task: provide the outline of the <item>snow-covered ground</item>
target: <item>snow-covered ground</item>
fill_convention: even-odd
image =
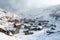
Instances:
[[[60,40],[59,36],[60,38],[60,24],[59,26],[60,22],[59,21],[55,21],[55,19],[49,19],[51,17],[47,17],[49,21],[50,21],[50,25],[52,23],[56,25],[56,28],[54,29],[57,29],[52,31],[56,32],[49,35],[47,35],[49,34],[45,32],[47,31],[51,28],[43,28],[42,30],[38,31],[31,31],[34,33],[30,35],[24,35],[24,33],[22,31],[25,29],[20,29],[20,33],[16,34],[12,36],[9,36],[1,32],[0,33],[0,40]],[[9,12],[5,12],[4,10],[0,9],[0,25],[2,25],[0,28],[7,30],[5,29],[6,27],[8,31],[9,30],[13,30],[14,29],[15,31],[15,28],[13,28],[13,23],[7,22],[8,19],[16,19],[20,20],[20,19],[17,15],[13,14],[12,14]],[[46,16],[46,15],[45,14],[45,16]],[[7,19],[7,17],[8,17],[8,18]],[[11,28],[10,29],[10,27],[11,27]]]
[[[16,14],[11,14],[11,13],[4,10],[0,9],[0,28],[4,29],[2,30],[7,30],[8,28],[12,30],[13,29],[8,27],[14,26],[11,24],[14,24],[9,22],[6,20],[12,19],[16,19],[17,18],[18,20],[18,16],[14,15]],[[0,32],[0,40],[18,40],[13,36],[9,36],[2,32]],[[1,30],[0,29],[0,31],[1,31]]]
[[[25,35],[21,34],[13,35],[19,40],[19,39],[26,40],[60,40],[60,32],[52,33],[54,34],[47,35],[46,30],[45,28],[44,30],[38,31],[34,31],[34,34],[30,35]]]
[[[5,34],[0,32],[0,40],[17,40],[15,37],[11,36],[11,37]]]
[[[45,35],[44,31],[46,30],[41,30],[43,31],[34,31],[34,34],[30,35],[19,34],[15,35],[13,35],[17,38],[18,38],[18,40],[20,39],[19,38],[25,40],[44,40],[44,35]]]

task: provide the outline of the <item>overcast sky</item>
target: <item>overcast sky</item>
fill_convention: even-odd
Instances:
[[[22,11],[26,11],[32,8],[38,8],[51,6],[55,5],[59,5],[60,4],[60,0],[8,0],[8,1],[12,8],[13,8],[21,12]]]
[[[38,8],[48,6],[56,5],[60,4],[60,0],[10,0],[8,1],[12,4],[11,5],[17,8],[24,7],[22,8],[27,8],[25,7],[30,8]]]
[[[51,6],[60,4],[60,0],[0,0],[0,7],[5,8],[9,9],[7,8],[13,8],[17,10],[24,10],[25,8],[25,10],[33,8],[38,8]]]
[[[59,5],[60,4],[60,0],[0,0],[0,8],[6,9],[10,11],[15,11],[13,12],[20,14],[18,13],[22,14],[22,12],[25,12],[31,9],[38,8],[46,7],[55,5]]]

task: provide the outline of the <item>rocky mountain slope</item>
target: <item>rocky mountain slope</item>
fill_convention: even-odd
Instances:
[[[3,37],[2,36],[4,36],[4,38],[5,38],[6,35],[6,40],[8,39],[14,40],[16,39],[19,40],[22,39],[22,40],[47,40],[50,39],[50,40],[60,40],[59,36],[60,37],[60,34],[59,33],[60,33],[60,16],[59,15],[60,15],[60,6],[59,5],[58,6],[48,7],[47,8],[43,8],[43,9],[42,8],[41,9],[32,9],[26,12],[23,12],[23,13],[26,13],[24,14],[26,16],[26,18],[31,18],[34,19],[35,21],[40,21],[41,22],[42,19],[42,22],[44,22],[46,20],[49,21],[48,24],[45,25],[45,27],[43,23],[42,25],[38,25],[36,26],[36,25],[34,25],[32,26],[30,25],[31,22],[30,22],[27,20],[29,23],[26,24],[26,23],[22,22],[23,23],[22,25],[23,25],[21,29],[18,28],[19,29],[19,33],[15,35],[11,36],[8,37],[7,35],[1,32],[0,34],[4,34],[0,36],[2,40]],[[5,30],[14,30],[15,32],[16,28],[13,28],[14,24],[16,22],[16,20],[19,20],[17,21],[18,25],[20,23],[20,17],[12,13],[9,12],[1,9],[0,9],[0,28]],[[24,33],[22,32],[31,33],[31,35],[24,35]],[[43,29],[41,30],[36,28],[37,28],[43,27]],[[14,39],[10,38],[10,37],[14,37]],[[26,25],[27,25],[28,28],[26,29]],[[21,15],[23,19],[24,16]],[[58,14],[58,16],[55,15],[55,14]],[[35,24],[39,23],[39,22],[37,22]],[[57,18],[58,20],[56,20]],[[31,27],[31,29],[29,27]],[[27,29],[28,31],[26,31]],[[31,32],[33,32],[32,34]],[[25,29],[24,26],[25,26]],[[30,14],[30,13],[32,13]],[[32,15],[32,14],[34,14]],[[33,23],[34,24],[34,22]],[[15,25],[15,26],[17,26]],[[27,15],[28,15],[28,16]],[[29,16],[30,15],[30,16]],[[59,17],[58,17],[59,16]],[[12,21],[13,20],[13,21]],[[44,21],[43,20],[44,20]],[[24,25],[23,24],[24,24]],[[34,27],[33,27],[34,26]],[[44,26],[44,27],[43,26]],[[11,27],[11,28],[10,28]],[[28,29],[29,29],[29,30]],[[52,30],[51,30],[52,29]],[[4,40],[4,39],[3,40]]]
[[[15,19],[19,20],[19,17],[16,15],[6,11],[7,10],[0,9],[0,40],[17,40],[14,36],[10,36],[8,35],[13,35],[8,31],[8,27],[12,25],[13,27],[14,22],[12,21],[13,22],[7,20],[15,20]],[[12,31],[12,28],[11,29]],[[13,28],[13,30],[14,30],[14,29]]]

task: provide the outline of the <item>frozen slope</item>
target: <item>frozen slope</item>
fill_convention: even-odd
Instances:
[[[14,26],[10,24],[14,24],[7,21],[7,20],[11,19],[15,20],[13,19],[18,19],[19,17],[18,16],[7,11],[2,9],[0,9],[0,28],[1,28],[0,31],[1,31],[1,29],[5,30],[7,30],[6,27],[7,29],[10,25],[11,27]],[[0,36],[0,40],[17,40],[16,37],[12,36],[9,36],[4,33],[4,32],[0,32]],[[21,40],[21,39],[20,38],[20,40]]]
[[[18,34],[14,36],[19,40],[19,39],[28,40],[60,40],[60,32],[52,33],[54,34],[47,35],[46,30],[45,28],[44,30],[35,32],[35,30],[33,35],[24,35]]]
[[[31,13],[30,17],[32,15],[34,19],[36,17],[40,18],[41,16],[44,16],[44,19],[46,19],[50,21],[50,25],[51,23],[57,25],[56,30],[55,31],[56,33],[54,33],[50,35],[47,35],[46,31],[49,29],[44,29],[40,31],[34,31],[34,34],[31,35],[23,35],[23,34],[20,34],[21,33],[17,34],[12,37],[15,37],[18,40],[22,39],[22,40],[60,40],[59,36],[60,37],[60,32],[59,31],[60,31],[60,21],[55,21],[55,20],[49,17],[49,15],[50,13],[55,13],[55,11],[57,11],[57,10],[60,11],[59,7],[53,7],[53,8],[44,9],[44,10],[40,11],[40,8],[38,12],[38,9],[35,9],[36,10],[29,11],[25,13],[24,11],[25,15],[26,15],[26,13]],[[6,26],[6,27],[10,25],[6,20],[8,20],[5,18],[5,13],[1,11],[0,13],[1,13],[0,17],[2,17],[3,16],[4,18],[2,18],[3,20],[0,21],[3,24],[3,26]],[[14,15],[10,16],[11,14],[8,15],[14,19],[16,18],[16,16],[15,17],[12,17]],[[4,36],[5,39],[5,36],[7,36],[6,39],[8,36],[4,34],[2,35],[1,38],[2,39],[2,36]],[[37,12],[39,15],[36,15]],[[34,14],[34,16],[32,14]],[[46,16],[45,14],[47,14]],[[6,23],[5,25],[4,23]],[[1,35],[2,33],[0,33]],[[41,14],[41,13],[43,13]],[[34,13],[35,13],[35,14]],[[27,17],[27,16],[26,16]],[[4,21],[3,21],[4,20]],[[5,35],[5,36],[4,36]],[[10,37],[9,38],[10,38]]]
[[[45,40],[60,40],[60,32],[58,32],[53,34],[52,34],[48,36],[46,36]]]
[[[49,30],[47,27],[46,29],[43,29],[42,31],[38,31],[36,32],[34,31],[34,34],[33,35],[21,35],[21,34],[17,34],[17,35],[15,35],[17,38],[20,38],[24,40],[25,39],[25,40],[60,40],[60,21],[56,20],[53,18],[50,17],[49,14],[52,14],[52,13],[58,13],[60,11],[60,6],[59,5],[58,6],[49,7],[45,9],[40,10],[40,9],[35,9],[35,10],[32,10],[25,13],[31,13],[31,15],[34,14],[33,19],[35,17],[40,19],[41,16],[43,16],[45,20],[45,19],[50,21],[49,24],[53,24],[56,25],[56,30],[54,30],[55,33],[52,33],[53,34],[47,35],[46,31]],[[38,14],[36,15],[36,14]],[[34,13],[35,13],[35,14]],[[39,14],[39,15],[38,15]],[[44,30],[44,31],[43,30]],[[19,36],[20,35],[20,36]]]
[[[5,34],[0,32],[0,40],[17,40],[15,37],[6,35]]]
[[[23,35],[19,34],[13,36],[17,36],[15,37],[19,39],[18,40],[20,39],[18,38],[25,40],[44,40],[45,36],[44,38],[45,34],[44,31],[46,30],[41,30],[43,31],[34,31],[34,34],[30,35],[25,35],[21,34]]]

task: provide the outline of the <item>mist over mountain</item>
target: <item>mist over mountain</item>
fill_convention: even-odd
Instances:
[[[0,0],[0,9],[1,7],[0,12],[0,40],[60,40],[60,4],[59,6],[60,2],[59,0]]]
[[[34,0],[33,1],[32,0],[26,0],[25,2],[24,0],[18,0],[18,1],[17,0],[12,0],[12,1],[11,0],[0,0],[0,8],[7,10],[6,10],[14,13],[18,15],[21,17],[25,18],[26,17],[26,18],[36,18],[36,17],[45,16],[45,17],[48,16],[50,13],[54,13],[57,10],[60,11],[60,5],[56,5],[59,4],[59,2],[57,3],[56,2],[52,2],[52,4],[50,4],[48,3],[48,4],[47,3],[45,3],[46,5],[42,7],[42,5],[40,5],[40,3],[37,2],[40,2],[40,1],[37,0],[37,1],[35,0],[36,2],[34,2]],[[41,4],[44,4],[42,3],[43,1],[41,1]],[[47,0],[45,2],[47,2]],[[37,4],[39,4],[38,6]],[[35,3],[36,3],[36,6]],[[32,1],[32,2],[31,1]],[[49,2],[49,1],[48,1]],[[50,1],[51,2],[51,1]],[[32,4],[31,4],[32,3]],[[49,5],[48,4],[49,4]],[[52,5],[53,4],[53,5]],[[47,6],[46,6],[47,5]],[[50,5],[50,6],[49,6]]]
[[[47,17],[50,15],[48,14],[59,14],[60,9],[60,5],[57,5],[48,7],[40,8],[31,9],[27,11],[25,11],[19,14],[20,15],[22,15],[22,17],[31,18],[38,18],[42,16]]]

